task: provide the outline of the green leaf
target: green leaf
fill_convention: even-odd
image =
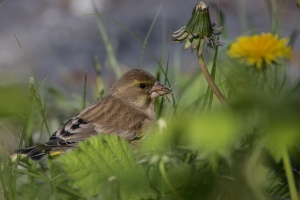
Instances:
[[[97,195],[104,199],[137,199],[148,198],[151,194],[145,172],[142,166],[138,165],[131,148],[127,142],[117,136],[112,134],[113,135],[101,135],[90,138],[83,142],[79,143],[78,149],[75,149],[68,153],[57,158],[56,161],[66,173],[73,181],[73,186],[79,189],[84,195],[89,196]]]

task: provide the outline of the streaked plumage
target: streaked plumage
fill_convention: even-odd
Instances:
[[[21,154],[27,154],[27,156],[34,160],[40,160],[57,152],[62,152],[76,147],[78,142],[83,140],[98,133],[105,134],[115,133],[122,137],[129,142],[141,137],[144,130],[148,128],[155,119],[155,98],[172,92],[170,89],[157,82],[156,78],[146,71],[139,69],[133,69],[124,74],[113,86],[107,96],[91,105],[85,109],[76,116],[72,118],[65,123],[55,132],[52,135],[46,143],[40,147],[31,147],[24,149],[19,149],[14,153]]]

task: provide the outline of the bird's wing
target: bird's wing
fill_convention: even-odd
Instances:
[[[111,133],[115,133],[122,137],[126,140],[130,141],[136,137],[140,137],[139,135],[147,124],[150,124],[151,120],[143,113],[138,111],[127,105],[123,105],[125,103],[117,99],[110,98],[108,99],[105,98],[91,105],[76,116],[72,118],[60,127],[57,131],[53,133],[48,142],[45,143],[45,146],[50,148],[53,147],[72,147],[77,146],[78,142],[96,134],[100,133],[107,134]]]
[[[68,146],[72,147],[77,145],[78,141],[80,141],[84,139],[93,135],[97,134],[96,130],[95,129],[95,125],[89,123],[78,117],[73,117],[59,128],[56,132],[53,133],[49,139],[45,144],[46,147],[61,147]]]
[[[78,141],[80,141],[94,134],[97,134],[97,132],[94,125],[85,121],[78,117],[72,118],[64,124],[55,132],[52,135],[49,139],[44,145],[40,145],[22,149],[19,149],[14,152],[17,154],[25,154],[33,160],[40,160],[49,156],[52,156],[68,150],[72,148],[77,146]]]

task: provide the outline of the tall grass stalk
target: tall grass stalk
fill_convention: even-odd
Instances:
[[[159,15],[161,11],[162,6],[160,6],[156,13],[156,14],[150,26],[144,41],[140,55],[138,65],[138,67],[141,67],[142,66],[142,62],[144,54],[144,52],[147,46],[148,40],[151,34],[156,22]]]
[[[49,136],[51,135],[50,130],[48,124],[48,122],[46,116],[46,106],[45,101],[46,103],[45,99],[43,104],[43,100],[42,100],[39,92],[44,83],[45,83],[46,79],[45,78],[39,86],[38,87],[36,80],[36,76],[35,74],[35,78],[31,78],[30,81],[30,88],[31,96],[32,100],[36,103],[37,106],[46,128],[46,130]]]
[[[115,53],[113,46],[110,41],[107,34],[105,27],[101,19],[101,16],[93,0],[91,0],[94,10],[94,12],[96,16],[97,25],[106,49],[109,62],[111,65],[112,69],[113,69],[115,74],[117,77],[117,78],[121,77],[122,73],[116,58]]]
[[[104,93],[104,83],[102,77],[102,72],[101,65],[97,56],[94,56],[93,61],[96,73],[96,79],[97,91],[96,98],[99,99],[103,97]]]
[[[203,111],[207,105],[208,112],[210,110],[212,105],[213,99],[213,94],[212,90],[210,86],[208,86],[207,89],[204,101],[202,108]],[[216,72],[217,60],[218,50],[218,46],[217,46],[214,53],[213,63],[211,72],[211,76],[214,81],[215,81]]]
[[[86,101],[87,89],[87,73],[85,73],[84,78],[83,94],[82,101],[82,109],[85,109],[86,105]]]

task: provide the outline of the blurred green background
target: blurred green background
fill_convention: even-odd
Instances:
[[[218,54],[208,49],[204,50],[204,59],[210,71],[216,65],[215,81],[229,102],[228,108],[224,108],[212,94],[198,66],[196,54],[181,50],[184,45],[170,42],[170,32],[177,30],[188,22],[193,8],[199,1],[157,0],[136,0],[122,1],[118,0],[88,1],[82,0],[40,1],[32,0],[16,1],[1,1],[0,14],[0,152],[1,175],[0,199],[41,199],[295,199],[295,193],[299,193],[300,173],[299,141],[300,137],[300,87],[299,80],[300,54],[299,28],[300,10],[292,0],[241,1],[223,0],[205,2],[210,8],[212,22],[219,20],[225,27],[219,39],[226,44],[219,48]],[[138,154],[133,154],[127,144],[114,137],[99,137],[82,144],[86,154],[74,153],[36,163],[26,159],[12,163],[9,158],[12,152],[20,146],[28,146],[44,142],[60,125],[92,102],[106,94],[119,75],[129,69],[139,67],[149,71],[174,90],[172,96],[157,101],[158,125],[142,142],[142,148]],[[230,43],[243,35],[250,35],[263,32],[273,32],[290,39],[293,55],[291,59],[279,61],[266,70],[257,70],[229,58],[226,53]],[[113,157],[112,161],[91,167],[83,165],[102,156],[108,160]],[[87,148],[91,143],[98,151]],[[169,83],[167,81],[162,69],[166,72]],[[119,145],[124,146],[123,150],[119,150]],[[116,152],[109,151],[107,145]],[[92,159],[87,154],[94,155]]]

